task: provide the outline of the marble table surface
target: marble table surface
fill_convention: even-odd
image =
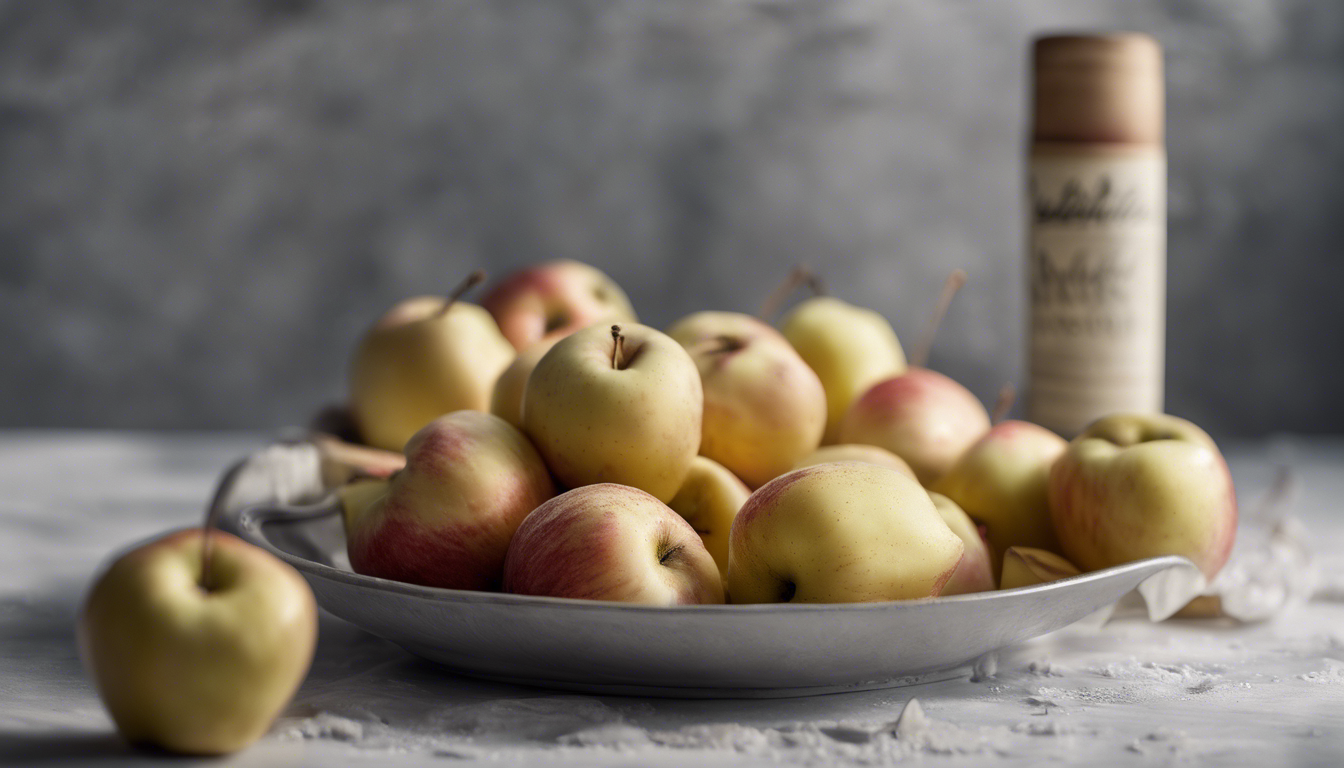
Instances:
[[[1314,591],[1270,622],[1242,625],[1223,620],[1174,620],[1155,625],[1138,615],[1119,615],[1100,628],[1075,626],[1002,652],[965,677],[903,688],[795,699],[694,701],[591,696],[479,682],[449,674],[333,617],[323,615],[314,667],[292,703],[267,736],[246,751],[211,765],[689,765],[880,765],[919,759],[940,765],[1036,765],[1046,762],[1101,764],[1341,765],[1344,756],[1344,438],[1283,438],[1225,446],[1244,511],[1268,488],[1279,465],[1291,466],[1298,488],[1288,510],[1303,524],[1314,553]],[[94,571],[111,552],[164,530],[196,523],[218,475],[232,460],[266,443],[258,433],[0,432],[0,765],[157,764],[164,756],[135,751],[120,742],[76,656],[73,620]]]

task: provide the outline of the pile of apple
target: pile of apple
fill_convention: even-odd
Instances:
[[[1226,561],[1236,532],[1236,501],[1225,462],[1209,436],[1188,421],[1165,415],[1114,415],[1097,421],[1070,443],[1039,426],[1015,420],[993,422],[982,402],[954,380],[921,366],[928,341],[910,366],[891,325],[878,313],[821,294],[800,301],[775,328],[759,318],[732,312],[697,312],[661,331],[640,324],[623,291],[601,271],[575,262],[555,262],[520,271],[494,287],[478,307],[460,299],[479,273],[449,297],[420,297],[396,305],[370,328],[354,355],[349,411],[363,449],[327,439],[328,455],[355,467],[360,478],[341,487],[351,568],[360,573],[429,586],[655,604],[876,601],[968,593],[1036,583],[1157,555],[1183,554],[1211,578]],[[939,302],[939,316],[956,285]]]

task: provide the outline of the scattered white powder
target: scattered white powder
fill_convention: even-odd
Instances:
[[[1127,747],[1129,751],[1146,756],[1169,756],[1174,757],[1186,755],[1190,750],[1191,742],[1184,732],[1164,728],[1160,729],[1130,743]]]
[[[1298,675],[1298,679],[1317,684],[1333,684],[1344,683],[1344,663],[1330,659],[1326,659],[1327,665],[1326,669]]]

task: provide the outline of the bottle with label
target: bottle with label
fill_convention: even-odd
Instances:
[[[1030,308],[1028,418],[1069,438],[1095,419],[1113,412],[1161,412],[1163,407],[1166,255],[1165,153],[1163,143],[1163,84],[1161,47],[1150,37],[1135,34],[1043,37],[1035,42],[1033,128],[1029,164],[1029,302]]]

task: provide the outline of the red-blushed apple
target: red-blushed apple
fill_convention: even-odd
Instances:
[[[846,461],[857,461],[885,467],[898,471],[913,479],[917,479],[913,470],[904,460],[887,450],[876,446],[857,444],[835,444],[821,447],[798,462],[794,469],[826,463]]]
[[[537,508],[519,527],[508,550],[504,581],[505,591],[519,594],[662,605],[723,603],[723,589],[720,575],[713,559],[690,524],[650,494],[631,487],[614,484],[596,484],[577,488],[554,498]]]
[[[431,421],[406,444],[407,467],[386,482],[385,492],[378,494],[376,485],[361,485],[343,494],[348,552],[352,568],[357,573],[421,585],[458,589],[490,590],[498,588],[510,539],[527,514],[555,494],[553,483],[541,458],[520,431],[493,415],[472,411],[458,411]]]
[[[722,465],[704,456],[696,456],[683,485],[667,506],[687,520],[700,537],[722,574],[726,578],[728,563],[729,539],[734,518],[751,493],[750,489],[736,476]]]
[[[827,416],[826,394],[818,377],[780,333],[765,323],[745,314],[729,312],[698,312],[682,319],[668,330],[668,335],[684,346],[698,366],[704,391],[704,410],[700,453],[720,463],[753,488],[791,469],[797,461],[819,447]]]
[[[609,277],[596,268],[576,261],[561,260],[541,264],[515,272],[490,291],[482,301],[509,342],[520,352],[543,340],[552,342],[593,324],[632,323],[638,320],[623,290]]]
[[[914,480],[895,470],[860,462],[844,462],[814,465],[785,474],[755,491],[737,515],[731,532],[728,594],[733,603],[808,602],[865,602],[936,596],[952,576],[963,556],[964,544],[939,515],[928,493]]]
[[[830,296],[817,296],[799,303],[782,321],[781,332],[802,358],[818,375],[827,397],[827,421],[822,444],[845,442],[839,438],[840,421],[855,399],[878,381],[905,372],[906,358],[895,333],[886,318],[872,310],[856,306]]]
[[[523,415],[524,429],[560,483],[570,488],[599,483],[616,483],[640,488],[666,503],[681,487],[700,445],[703,398],[700,376],[691,357],[677,342],[655,329],[636,324],[588,327],[561,340],[537,363],[525,387]]]
[[[1011,546],[1023,546],[1060,552],[1049,509],[1048,484],[1051,466],[1067,447],[1066,441],[1047,429],[1028,422],[1011,420],[998,423],[973,444],[932,487],[952,499],[977,522],[985,527],[997,573],[1004,550]]]
[[[1040,584],[1080,575],[1080,570],[1066,559],[1052,552],[1031,547],[1010,547],[1004,552],[1000,589],[1010,589]]]
[[[558,339],[540,341],[520,352],[511,364],[499,377],[494,386],[490,406],[490,412],[518,428],[522,428],[522,410],[524,392],[527,380],[539,361]]]
[[[1222,568],[1231,551],[1237,526],[1237,506],[1233,484],[1225,462],[1212,439],[1193,423],[1173,416],[1152,414],[1115,414],[1095,421],[1072,441],[1052,468],[1049,483],[1049,502],[1057,536],[1067,557],[1083,570],[1096,570],[1149,557],[1178,554],[1192,560],[1209,580]]]
[[[876,445],[895,453],[909,464],[922,484],[928,486],[936,482],[970,446],[990,428],[989,416],[983,404],[965,388],[949,377],[925,368],[912,367],[903,374],[877,382],[856,400],[842,419],[838,434],[839,442]]]
[[[122,555],[97,579],[85,601],[77,623],[80,653],[118,730],[129,742],[190,754],[215,755],[238,751],[260,737],[296,692],[311,663],[317,637],[317,608],[309,586],[293,568],[262,550],[223,532],[211,531],[210,575],[204,574],[201,529],[172,533]]]
[[[409,438],[432,419],[449,412],[465,409],[487,411],[496,379],[514,359],[514,351],[489,314],[481,308],[456,299],[484,275],[477,272],[448,298],[426,296],[404,300],[379,319],[359,343],[352,363],[350,383],[350,409],[362,440],[371,446],[400,452]]]
[[[995,590],[995,577],[989,547],[977,525],[956,503],[942,494],[929,492],[936,509],[951,531],[961,539],[965,548],[963,556],[953,575],[942,588],[939,595],[955,595]]]

